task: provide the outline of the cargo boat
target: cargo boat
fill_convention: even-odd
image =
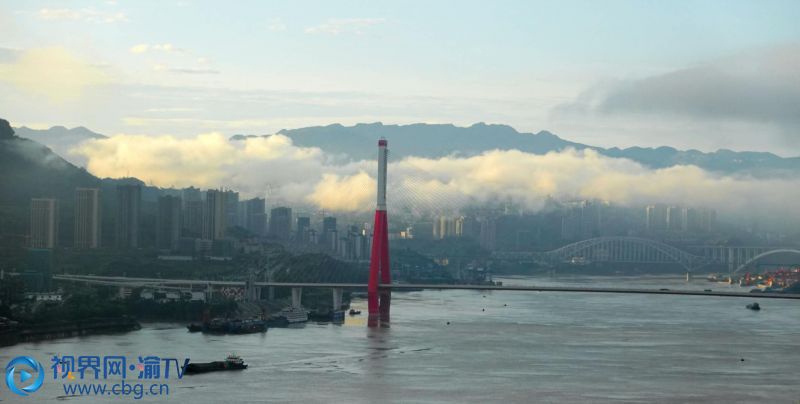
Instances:
[[[188,332],[198,332],[218,334],[243,334],[263,332],[267,332],[267,321],[258,319],[248,319],[244,320],[236,319],[225,319],[215,318],[200,325],[194,323],[187,326]]]
[[[231,354],[223,361],[217,361],[205,363],[191,363],[187,364],[184,370],[184,374],[195,374],[219,371],[240,370],[247,369],[248,365],[244,363],[243,359],[241,357]]]

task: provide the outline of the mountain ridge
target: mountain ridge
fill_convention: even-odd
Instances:
[[[520,132],[508,125],[479,123],[466,127],[460,127],[450,124],[431,124],[387,125],[377,122],[347,126],[335,124],[294,129],[282,129],[276,133],[290,137],[296,145],[304,147],[317,147],[329,153],[349,156],[354,159],[374,159],[374,140],[380,136],[389,139],[393,157],[400,158],[411,155],[423,157],[436,158],[452,155],[470,156],[494,149],[515,149],[536,154],[562,151],[568,148],[579,150],[590,149],[609,157],[630,159],[650,168],[658,169],[679,165],[695,165],[704,169],[727,174],[780,175],[800,172],[800,157],[783,157],[767,152],[737,151],[721,148],[713,152],[705,152],[694,149],[680,150],[670,146],[648,147],[633,146],[626,148],[613,147],[606,148],[569,141],[545,130],[536,133]],[[230,141],[240,141],[256,135],[239,134],[230,137]],[[403,141],[397,142],[400,137]]]
[[[682,150],[670,146],[648,147],[635,146],[624,148],[615,147],[605,148],[567,140],[546,130],[535,132],[520,132],[508,125],[479,122],[469,126],[417,123],[403,125],[374,122],[347,126],[337,123],[293,129],[283,129],[277,132],[292,139],[295,145],[302,147],[317,147],[328,153],[354,160],[375,159],[374,141],[381,136],[390,140],[392,156],[397,159],[409,156],[436,158],[453,155],[467,157],[497,149],[504,150],[515,149],[535,154],[543,154],[562,151],[568,148],[579,150],[590,149],[608,157],[630,159],[650,168],[658,169],[681,165],[694,165],[710,171],[726,174],[742,174],[762,177],[776,175],[780,176],[800,173],[800,157],[782,157],[770,152],[738,151],[722,148],[712,152],[705,152],[694,149]],[[57,154],[80,166],[86,166],[85,157],[71,154],[70,150],[77,144],[85,140],[106,138],[107,137],[82,126],[71,128],[56,125],[44,131],[23,127],[17,128],[17,135],[35,140],[48,146]],[[229,137],[229,141],[241,141],[248,138],[271,135],[235,134]]]

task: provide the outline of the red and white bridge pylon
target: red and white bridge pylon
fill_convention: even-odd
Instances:
[[[368,305],[369,319],[368,324],[372,326],[389,322],[391,294],[391,290],[379,290],[379,283],[386,284],[391,284],[391,278],[389,258],[388,222],[386,202],[388,143],[385,139],[380,139],[378,145],[377,204],[376,208],[369,271],[368,294]]]

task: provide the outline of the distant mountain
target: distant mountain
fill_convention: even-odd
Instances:
[[[392,158],[397,159],[412,155],[435,158],[453,154],[464,156],[472,156],[488,150],[499,149],[504,150],[515,149],[536,154],[543,154],[568,148],[580,149],[593,149],[606,156],[631,159],[651,168],[663,168],[678,165],[695,165],[711,171],[729,174],[776,175],[796,175],[800,170],[800,157],[784,158],[767,152],[737,152],[725,149],[707,153],[696,150],[678,150],[671,147],[645,148],[639,147],[621,148],[604,148],[567,141],[545,130],[535,133],[522,133],[506,125],[478,123],[468,127],[458,127],[447,124],[384,125],[379,123],[350,126],[333,125],[284,130],[277,132],[291,138],[296,145],[307,147],[317,147],[329,153],[346,156],[355,159],[375,159],[375,140],[381,136],[389,140]],[[240,141],[253,136],[240,134],[231,137],[230,141]]]
[[[606,156],[631,159],[651,168],[663,168],[678,165],[695,165],[710,171],[728,174],[750,174],[758,176],[793,175],[800,173],[800,157],[784,158],[771,153],[743,151],[739,152],[723,149],[708,153],[695,150],[680,150],[664,146],[656,148],[631,147],[623,149],[617,148],[603,148],[565,140],[547,131],[532,133],[519,132],[507,125],[478,123],[467,127],[459,127],[449,124],[431,124],[385,125],[381,123],[346,125],[336,124],[295,129],[285,129],[278,132],[291,138],[296,145],[306,147],[317,147],[331,154],[354,160],[375,159],[375,140],[381,136],[389,140],[392,159],[396,160],[409,156],[436,158],[449,155],[472,156],[493,149],[505,150],[514,149],[536,154],[543,154],[568,148],[580,149],[592,149]],[[16,130],[18,136],[30,138],[46,145],[75,165],[86,166],[85,158],[68,152],[79,143],[91,139],[102,139],[107,137],[83,127],[68,129],[62,126],[56,126],[46,130],[38,130],[22,127]],[[235,134],[228,139],[233,142],[260,136],[251,134]]]
[[[478,123],[468,127],[459,127],[449,124],[384,125],[380,123],[360,124],[348,127],[337,124],[319,127],[285,130],[278,132],[291,138],[297,146],[316,146],[330,153],[347,155],[355,159],[375,158],[376,138],[383,137],[389,140],[392,158],[400,158],[408,156],[438,157],[454,154],[466,156],[476,155],[488,150],[499,149],[515,149],[540,154],[569,147],[586,148],[585,145],[564,140],[546,131],[542,131],[536,134],[518,132],[510,126],[502,125]]]
[[[27,138],[46,145],[56,153],[67,158],[72,162],[80,166],[86,166],[86,159],[82,156],[73,155],[68,151],[78,144],[86,140],[93,139],[104,139],[108,137],[92,131],[82,126],[69,129],[63,126],[54,126],[48,129],[42,130],[28,128],[23,126],[15,129],[16,135],[20,137]]]

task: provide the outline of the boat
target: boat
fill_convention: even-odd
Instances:
[[[243,334],[263,332],[267,332],[267,321],[259,319],[227,319],[215,318],[200,325],[192,323],[187,327],[190,332],[195,332],[202,331],[203,333],[220,334]]]
[[[729,276],[722,274],[709,274],[707,278],[708,281],[723,284],[732,284],[733,282],[732,278]]]
[[[754,303],[748,304],[746,307],[746,308],[754,311],[759,311],[760,309],[759,303],[755,302]]]
[[[236,320],[232,321],[227,324],[227,332],[231,334],[244,334],[262,332],[267,332],[267,326],[266,321],[262,320],[254,319],[250,319],[248,320]]]
[[[361,311],[360,310],[350,309],[349,311],[349,315],[351,316],[360,315],[361,313]]]
[[[219,371],[240,370],[247,369],[248,365],[244,363],[243,359],[235,354],[231,354],[223,361],[217,361],[205,363],[191,363],[187,364],[184,370],[184,374],[195,374]]]
[[[309,318],[308,313],[303,307],[294,307],[290,306],[283,309],[268,320],[268,325],[280,327],[295,324],[299,324],[307,322]]]
[[[308,313],[308,318],[310,321],[325,322],[340,322],[344,320],[345,312],[340,310],[332,310],[329,309],[325,310],[320,310],[312,311]]]
[[[279,316],[286,318],[289,324],[295,323],[308,322],[308,313],[304,308],[300,307],[295,307],[291,306],[283,309],[279,312]]]

